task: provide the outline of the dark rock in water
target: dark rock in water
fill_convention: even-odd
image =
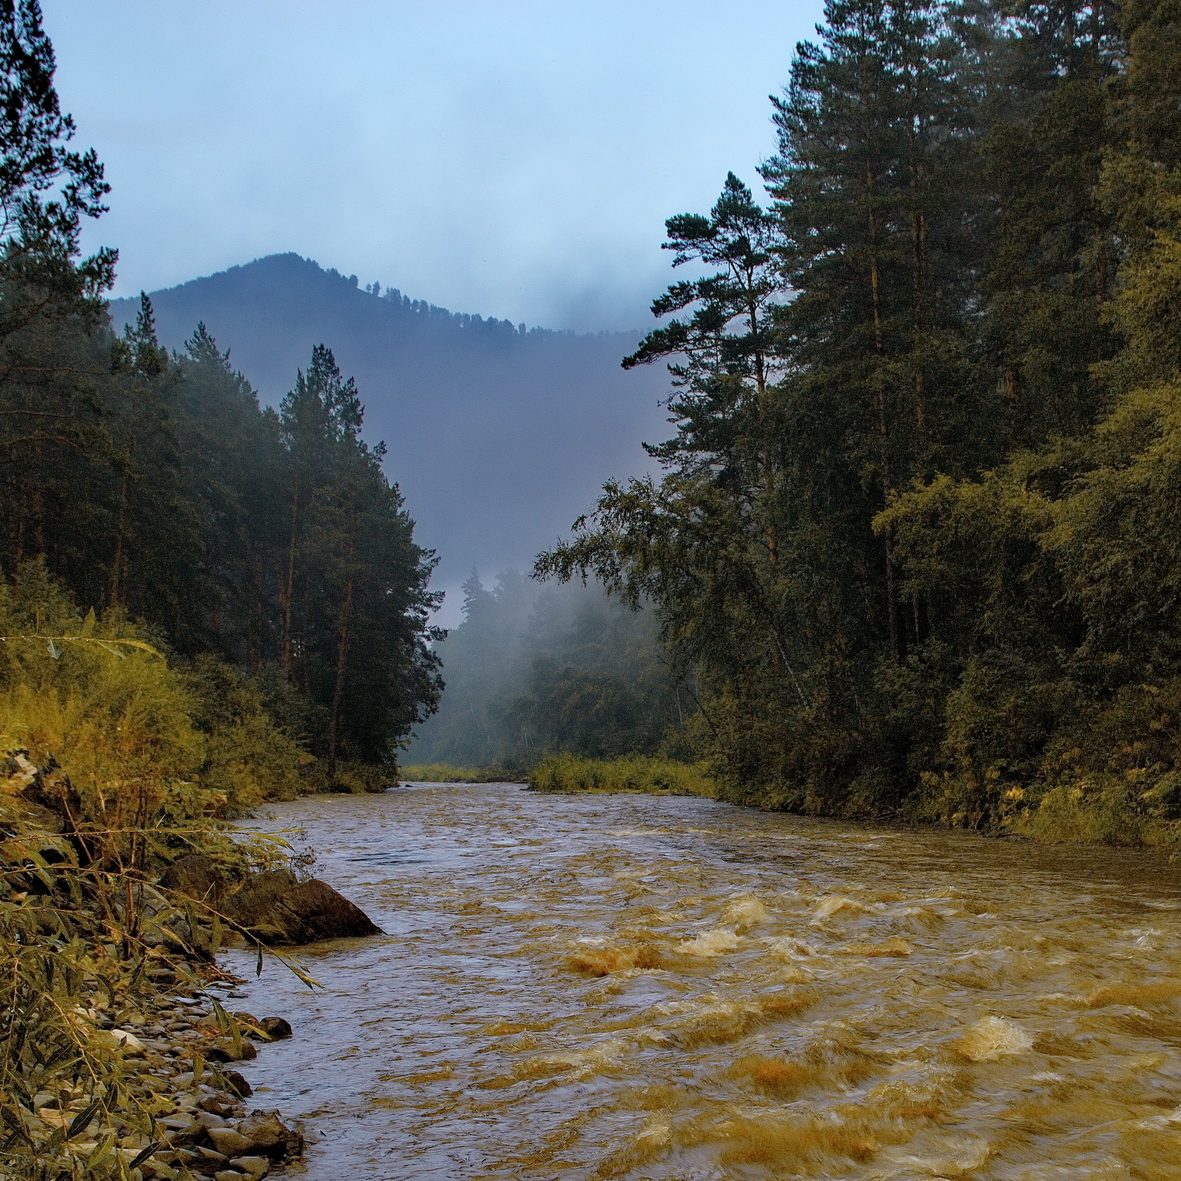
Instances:
[[[160,877],[158,885],[167,890],[173,890],[215,905],[227,888],[225,877],[208,856],[200,853],[190,853],[183,856],[169,866]]]
[[[275,870],[256,874],[238,890],[225,896],[221,903],[222,913],[264,943],[274,945],[294,945],[347,936],[360,936],[380,933],[379,928],[354,904],[318,879],[299,881],[289,870]]]
[[[273,870],[254,874],[236,888],[207,856],[195,853],[185,855],[168,867],[159,880],[159,887],[202,900],[266,945],[298,945],[326,939],[380,933],[376,925],[357,907],[319,879],[300,881],[289,870]]]
[[[292,1036],[292,1029],[290,1025],[283,1017],[271,1017],[262,1019],[261,1027],[272,1040],[281,1040]]]
[[[301,1158],[303,1150],[303,1137],[301,1133],[283,1124],[277,1111],[256,1110],[238,1123],[238,1133],[251,1143],[255,1151],[273,1159]]]
[[[253,1088],[240,1072],[233,1070],[224,1070],[221,1077],[226,1089],[230,1092],[240,1097],[245,1098],[253,1095]]]

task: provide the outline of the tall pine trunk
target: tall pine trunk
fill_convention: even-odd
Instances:
[[[336,774],[342,702],[346,678],[355,578],[354,560],[356,551],[355,539],[349,546],[349,572],[338,618],[337,635],[337,654],[335,680],[328,732],[328,752],[327,773],[330,784],[335,778]]]
[[[279,591],[281,619],[280,652],[280,663],[285,675],[290,679],[293,663],[293,604],[298,535],[300,482],[297,472],[293,480],[291,500],[290,526],[286,568],[281,574]]]

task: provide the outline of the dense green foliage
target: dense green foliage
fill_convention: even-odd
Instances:
[[[539,587],[524,576],[506,571],[491,590],[474,575],[465,584],[464,619],[439,648],[446,667],[447,687],[439,713],[422,726],[408,754],[417,763],[441,763],[499,769],[504,775],[519,776],[545,754],[562,751],[595,757],[677,750],[684,721],[695,713],[691,683],[676,675],[658,642],[652,613],[632,610],[605,597],[598,587]]]
[[[441,690],[428,615],[436,600],[427,588],[433,557],[417,546],[401,494],[382,472],[383,446],[371,447],[361,437],[363,410],[354,382],[343,379],[328,348],[318,346],[277,413],[266,408],[200,324],[181,352],[171,354],[158,344],[150,302],[143,298],[137,320],[116,337],[101,296],[113,278],[114,251],[78,257],[82,220],[101,214],[107,187],[94,153],[72,151],[73,123],[60,113],[53,87],[53,56],[35,2],[0,5],[0,502],[0,569],[9,574],[36,557],[73,597],[107,620],[140,619],[157,643],[203,670],[202,659],[215,657],[248,672],[288,733],[321,759],[326,780],[337,779],[337,759],[376,765],[391,758],[411,726],[431,711]],[[245,700],[238,688],[227,686],[228,699]]]
[[[965,4],[918,0],[830,0],[818,41],[798,47],[787,93],[773,104],[778,146],[761,170],[773,203],[766,212],[732,175],[709,216],[680,215],[666,223],[675,260],[712,267],[708,277],[674,285],[652,308],[668,320],[624,365],[673,356],[675,438],[651,451],[664,462],[663,479],[610,485],[572,540],[539,559],[539,572],[565,578],[593,572],[624,598],[653,602],[669,649],[697,669],[708,753],[729,799],[824,813],[925,816],[970,825],[1122,842],[1163,834],[1180,817],[1181,555],[1176,527],[1181,381],[1181,54],[1181,13],[1167,3]]]

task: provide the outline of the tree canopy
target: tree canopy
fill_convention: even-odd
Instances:
[[[974,826],[1056,823],[1062,832],[1133,840],[1144,824],[1181,815],[1177,784],[1179,664],[1176,433],[1181,357],[1177,118],[1181,88],[1176,10],[1158,2],[1007,6],[911,0],[829,0],[817,40],[798,46],[786,92],[772,101],[776,147],[761,168],[770,203],[764,212],[731,173],[711,214],[673,216],[666,225],[675,260],[724,261],[718,275],[675,285],[652,308],[663,320],[624,365],[671,358],[673,439],[650,449],[665,465],[662,478],[610,484],[570,539],[538,559],[540,575],[601,577],[615,592],[652,601],[671,653],[697,670],[705,747],[735,800],[830,813],[923,816]]]

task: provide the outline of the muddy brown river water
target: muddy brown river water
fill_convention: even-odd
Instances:
[[[1046,848],[931,830],[883,829],[768,815],[695,799],[630,796],[541,796],[510,785],[415,785],[371,797],[319,797],[267,808],[262,827],[303,827],[319,855],[315,871],[367,910],[386,934],[301,949],[300,961],[325,987],[313,993],[272,964],[257,981],[245,953],[229,953],[229,966],[250,978],[244,1008],[288,1017],[297,1034],[244,1065],[260,1106],[277,1106],[311,1128],[306,1181],[434,1179],[697,1181],[779,1178],[1173,1181],[1181,1178],[1181,872],[1153,853]]]

